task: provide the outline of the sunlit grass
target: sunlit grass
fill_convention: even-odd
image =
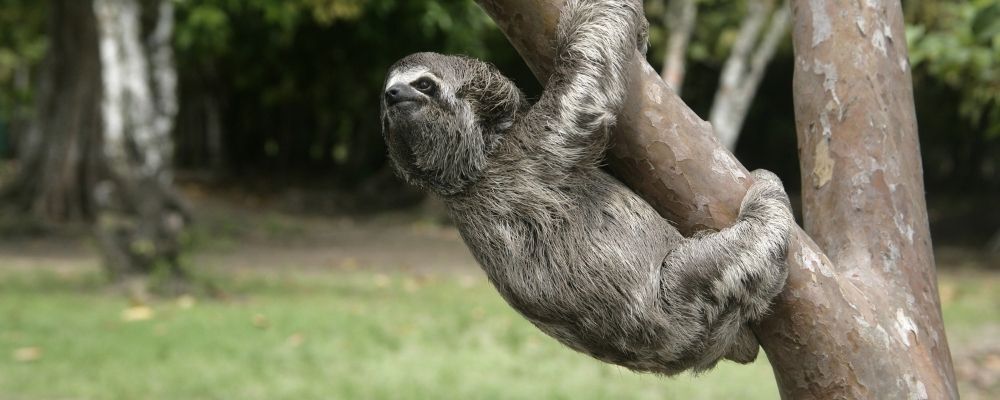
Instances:
[[[228,276],[224,299],[162,299],[148,305],[152,312],[148,319],[123,297],[108,292],[94,274],[62,275],[18,273],[6,274],[0,282],[0,398],[35,399],[496,399],[552,398],[595,399],[768,399],[777,397],[770,368],[763,359],[748,367],[725,363],[707,375],[669,378],[636,374],[600,363],[562,347],[533,328],[506,306],[483,279],[468,277],[419,277],[357,272],[325,272],[274,279]],[[960,337],[982,323],[999,296],[981,285],[994,285],[996,280],[962,279],[944,281],[963,293],[946,303],[946,319]]]

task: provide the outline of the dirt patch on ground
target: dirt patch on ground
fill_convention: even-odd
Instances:
[[[196,224],[191,231],[189,264],[194,267],[267,271],[352,270],[367,269],[424,272],[451,272],[478,273],[478,267],[455,228],[446,223],[440,213],[417,211],[385,213],[369,216],[322,216],[299,213],[279,212],[269,208],[196,197]],[[4,268],[30,270],[60,270],[96,268],[100,261],[98,251],[84,230],[78,230],[50,235],[7,238],[0,243],[0,255]]]

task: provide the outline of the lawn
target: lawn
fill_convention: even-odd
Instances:
[[[770,368],[764,359],[748,367],[725,363],[707,375],[670,378],[635,374],[624,369],[605,365],[564,348],[540,333],[509,309],[480,275],[445,274],[417,276],[411,274],[346,271],[290,273],[275,278],[222,272],[213,279],[226,283],[223,298],[173,298],[137,305],[105,289],[95,272],[0,273],[0,398],[5,399],[626,399],[771,399],[777,396]],[[994,331],[1000,321],[997,277],[974,274],[942,277],[946,297],[945,316],[953,342],[973,340],[985,325]]]

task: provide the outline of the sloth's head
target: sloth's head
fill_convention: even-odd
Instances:
[[[479,178],[495,145],[513,124],[516,115],[528,105],[522,92],[493,66],[475,59],[431,53],[416,53],[402,59],[392,66],[385,81],[381,109],[382,128],[390,158],[398,174],[410,183],[427,188],[445,196],[459,193]]]

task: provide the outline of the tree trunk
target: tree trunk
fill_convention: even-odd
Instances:
[[[780,40],[785,36],[790,20],[790,13],[787,0],[782,2],[775,10],[774,1],[761,1],[755,0],[748,2],[748,11],[741,25],[737,39],[724,66],[720,79],[720,84],[715,95],[709,119],[722,143],[731,151],[735,149],[746,115],[752,103],[767,66],[774,55]],[[768,20],[767,30],[761,37],[761,32]]]
[[[172,151],[171,133],[177,110],[176,90],[177,76],[174,68],[171,42],[173,27],[173,4],[170,0],[93,0],[98,22],[104,87],[102,108],[104,121],[102,157],[105,175],[95,189],[98,218],[95,228],[111,275],[117,279],[149,273],[160,267],[177,278],[183,275],[179,262],[179,237],[187,221],[186,208],[172,188],[172,178],[170,166]]]
[[[170,134],[176,109],[176,81],[171,48],[173,4],[170,0],[147,0],[141,5],[135,0],[52,0],[50,28],[51,46],[39,88],[35,122],[23,144],[18,176],[4,192],[14,205],[46,222],[93,221],[109,274],[115,279],[144,274],[161,267],[179,277],[179,236],[187,220],[184,205],[171,187],[170,160],[172,152]]]
[[[858,280],[881,273],[874,264],[856,263],[836,268],[805,232],[796,229],[791,241],[788,257],[790,272],[787,285],[770,316],[755,330],[771,361],[783,398],[934,398],[957,397],[943,330],[935,302],[924,300],[938,296],[932,284],[919,291],[906,290],[907,282],[926,282],[925,276],[933,275],[932,264],[913,265],[903,270],[914,274],[882,286],[859,285]],[[684,232],[725,227],[733,221],[750,179],[746,171],[714,136],[710,125],[697,117],[660,78],[637,52],[631,65],[633,77],[629,97],[618,124],[608,160],[614,172]],[[502,0],[477,0],[501,28],[543,83],[552,71],[554,34],[562,1]],[[903,222],[920,220],[926,227],[926,214],[907,214]],[[899,196],[923,196],[910,186]],[[924,240],[918,228],[911,224],[915,241]],[[904,290],[899,296],[885,293],[897,288]],[[891,313],[892,320],[873,319]],[[851,33],[845,28],[839,28],[836,33]],[[905,293],[913,293],[913,302],[906,298]],[[902,173],[920,174],[912,169]]]
[[[81,221],[93,212],[89,190],[96,180],[97,161],[94,154],[99,145],[99,133],[102,125],[100,116],[101,66],[98,54],[96,21],[89,2],[76,0],[51,1],[48,25],[49,51],[42,65],[37,88],[34,116],[19,144],[18,174],[4,189],[2,195],[5,202],[13,208],[12,215],[25,214],[31,219],[47,224]]]
[[[828,255],[839,275],[874,306],[847,311],[855,321],[836,327],[848,336],[832,354],[815,351],[773,351],[774,363],[795,363],[800,370],[782,387],[786,396],[797,398],[816,395],[819,385],[843,385],[832,379],[816,379],[815,373],[825,372],[831,356],[853,373],[846,391],[855,397],[880,398],[938,398],[957,397],[948,345],[943,328],[924,193],[923,177],[902,11],[899,2],[794,1],[795,78],[793,86],[802,178],[805,229]]]

